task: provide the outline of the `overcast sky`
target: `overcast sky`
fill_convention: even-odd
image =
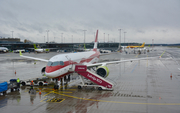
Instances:
[[[117,29],[121,29],[121,42],[124,42],[124,33],[125,35],[125,41],[131,42],[146,43],[152,43],[152,39],[154,39],[154,43],[180,43],[180,0],[0,0],[0,37],[12,37],[12,30],[13,32],[13,37],[16,37],[22,40],[26,39],[30,40],[34,42],[42,42],[47,41],[47,30],[49,30],[48,35],[49,41],[62,42],[84,42],[84,30],[86,30],[86,42],[90,42],[94,41],[94,35],[97,29],[99,30],[99,41],[104,43],[104,32],[105,34],[105,41],[108,42],[108,33],[109,35],[109,41],[114,41],[119,42],[120,38],[120,33]]]

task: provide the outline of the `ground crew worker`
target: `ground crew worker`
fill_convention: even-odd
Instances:
[[[17,87],[19,90],[20,86],[20,80],[21,79],[17,78]]]

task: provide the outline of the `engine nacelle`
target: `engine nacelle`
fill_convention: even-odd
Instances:
[[[43,67],[41,71],[42,76],[46,75],[45,74],[45,71],[46,67]]]
[[[99,66],[96,70],[96,74],[97,74],[102,77],[105,78],[109,75],[109,70],[107,66]]]

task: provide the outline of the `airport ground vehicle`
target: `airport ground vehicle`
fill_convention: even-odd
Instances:
[[[10,79],[10,81],[8,82],[0,82],[0,94],[1,92],[4,96],[6,94],[7,90],[9,90],[10,89],[12,93],[15,89],[15,91],[19,91],[19,88],[17,83],[17,79]]]
[[[8,85],[8,89],[12,90],[11,91],[12,93],[15,89],[16,90],[20,91],[19,90],[17,82],[17,79],[10,79],[10,83]]]
[[[8,83],[6,82],[0,82],[0,94],[1,92],[4,96],[5,95],[7,90],[8,90]]]
[[[21,82],[22,86],[29,85],[30,85],[30,83],[33,79],[34,85],[44,86],[42,85],[48,85],[48,78],[46,77],[42,77],[44,78],[34,78],[30,80],[21,80]]]

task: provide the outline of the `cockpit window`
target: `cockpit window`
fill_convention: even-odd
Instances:
[[[63,61],[59,61],[53,62],[49,61],[47,65],[48,66],[55,66],[60,65],[64,65],[64,62]]]
[[[51,66],[52,62],[49,61],[47,65],[47,66]]]
[[[58,62],[61,64],[59,65],[64,65],[64,62],[62,61]]]

